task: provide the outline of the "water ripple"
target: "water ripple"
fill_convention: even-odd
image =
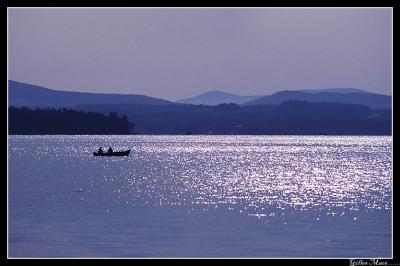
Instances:
[[[392,209],[392,137],[369,137],[351,136],[341,137],[319,136],[14,136],[9,139],[10,158],[25,159],[29,157],[35,159],[23,169],[14,168],[15,161],[10,160],[12,171],[40,171],[43,176],[62,175],[64,186],[83,193],[75,193],[85,204],[97,204],[177,206],[184,207],[191,211],[211,211],[217,208],[223,208],[259,218],[272,218],[291,210],[313,211],[318,215],[344,215],[355,210]],[[100,146],[106,147],[112,145],[115,150],[131,148],[131,156],[123,158],[96,158],[90,154]]]

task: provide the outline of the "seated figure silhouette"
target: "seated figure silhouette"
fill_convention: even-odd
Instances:
[[[98,153],[101,153],[99,154],[103,153],[102,147],[100,147],[98,151]]]
[[[113,151],[111,147],[111,145],[108,150],[108,153],[112,153]]]

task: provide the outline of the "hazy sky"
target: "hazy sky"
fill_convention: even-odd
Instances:
[[[307,9],[303,8],[285,9],[268,8],[248,9],[101,9],[8,9],[8,41],[9,79],[30,83],[61,90],[142,94],[173,100],[196,95],[209,90],[221,90],[242,95],[270,94],[283,89],[313,89],[341,87],[366,89],[378,93],[391,94],[392,24],[392,9],[332,9]]]

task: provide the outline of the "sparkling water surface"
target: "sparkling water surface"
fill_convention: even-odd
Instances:
[[[135,136],[9,136],[8,201],[9,220],[8,229],[9,257],[263,257],[268,258],[305,257],[352,257],[356,258],[391,257],[392,251],[392,141],[392,137],[350,136]],[[116,150],[132,149],[129,157],[95,157],[91,154],[101,146],[105,149],[111,145]]]

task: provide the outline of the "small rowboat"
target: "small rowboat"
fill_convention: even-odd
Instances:
[[[100,152],[102,153],[97,152],[93,152],[93,155],[96,156],[128,156],[131,150],[129,149],[130,150],[122,151],[118,151],[114,152],[114,151],[110,153],[111,152]]]

